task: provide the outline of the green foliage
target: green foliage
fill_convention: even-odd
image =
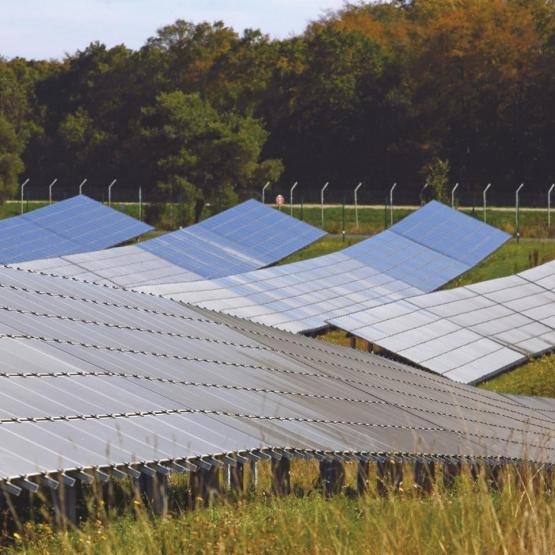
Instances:
[[[414,202],[422,186],[422,169],[433,160],[448,159],[452,177],[464,184],[464,193],[476,197],[487,181],[496,180],[491,199],[514,188],[514,183],[525,182],[529,192],[538,184],[543,192],[555,173],[555,140],[550,124],[554,117],[555,5],[543,0],[455,0],[352,3],[314,22],[300,35],[276,41],[254,29],[240,34],[222,22],[195,24],[181,19],[163,27],[137,51],[94,43],[60,61],[0,60],[0,111],[15,131],[34,194],[39,194],[54,175],[58,178],[57,193],[68,194],[83,175],[96,190],[118,177],[117,195],[134,200],[140,184],[146,200],[156,201],[160,183],[195,199],[191,186],[212,202],[231,186],[241,198],[259,190],[266,180],[300,181],[299,198],[315,199],[323,182],[331,181],[328,198],[337,202],[351,196],[353,184],[364,180],[363,196],[373,194],[372,202],[382,202],[386,183],[399,182],[399,201]],[[165,152],[162,126],[158,145],[149,132],[155,130],[157,116],[173,132],[181,120],[192,127],[167,138],[170,152]],[[205,127],[193,114],[206,117]],[[199,148],[190,146],[199,138]]]
[[[19,172],[23,169],[23,165],[19,155],[20,145],[12,125],[0,114],[0,203],[2,203],[7,199],[12,197],[16,192],[18,187],[17,178]]]
[[[447,160],[436,159],[436,160],[428,164],[424,169],[426,175],[425,178],[428,187],[432,192],[435,199],[444,203],[449,203],[449,194],[448,189],[450,166]]]
[[[154,106],[144,109],[144,133],[152,161],[156,165],[157,187],[164,198],[169,198],[187,207],[183,210],[180,225],[189,224],[193,218],[192,207],[197,200],[212,202],[223,208],[236,203],[238,194],[256,175],[257,179],[274,179],[279,176],[279,161],[258,162],[267,135],[260,123],[251,117],[229,112],[221,114],[197,93],[187,94],[180,91],[159,94]]]

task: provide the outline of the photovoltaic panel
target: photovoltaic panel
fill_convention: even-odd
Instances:
[[[479,221],[433,201],[390,228],[368,239],[336,253],[291,264],[206,281],[167,283],[137,288],[162,295],[297,333],[316,331],[327,326],[327,321],[366,308],[371,308],[436,289],[463,273],[506,241],[509,235]]]
[[[199,274],[205,278],[210,278],[239,273],[270,265],[324,236],[325,232],[257,201],[251,199],[197,224],[146,242],[141,243],[140,247],[172,263]]]
[[[194,281],[239,273],[270,265],[315,241],[325,235],[323,231],[254,200],[250,200],[191,226],[135,245],[100,251],[45,260],[35,260],[17,266],[29,269],[130,288],[153,284]]]
[[[512,276],[486,281],[455,289],[418,296],[375,309],[366,310],[330,320],[331,324],[390,351],[407,360],[461,382],[476,383],[527,361],[531,357],[540,355],[555,348],[555,261]]]
[[[133,467],[140,470],[146,465],[194,462],[200,458],[281,452],[317,457],[351,454],[365,460],[383,457],[442,457],[483,460],[555,462],[554,422],[549,413],[549,404],[541,399],[542,411],[535,410],[534,400],[509,397],[476,389],[367,353],[358,352],[145,294],[3,267],[0,276],[0,482],[63,473]]]
[[[83,195],[78,196],[4,220],[0,220],[0,263],[13,263],[43,258],[57,257],[61,255],[91,251],[116,245],[149,231],[152,227],[123,213],[108,207]]]

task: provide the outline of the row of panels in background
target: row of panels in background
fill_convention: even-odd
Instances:
[[[106,206],[83,195],[78,196],[17,216],[0,220],[0,264],[13,263],[41,258],[104,249],[128,241],[153,229],[152,227],[123,213]]]
[[[393,353],[406,360],[460,382],[476,383],[528,361],[532,357],[551,351],[555,348],[555,262],[549,262],[515,275],[411,298],[330,320],[331,324]]]
[[[325,232],[253,200],[247,201],[192,226],[132,245],[102,250],[152,229],[141,222],[81,195],[80,196],[0,222],[0,261],[30,269],[125,287],[179,280],[183,281],[204,279],[239,273],[273,264],[324,236]]]
[[[142,287],[138,289],[297,333],[311,333],[327,327],[329,319],[435,290],[471,268],[494,251],[511,237],[507,234],[433,200],[385,231],[339,252],[299,262],[230,276],[214,280],[179,282]]]
[[[68,471],[100,476],[132,467],[135,473],[170,468],[173,463],[216,464],[211,457],[232,461],[251,453],[256,457],[279,450],[292,451],[298,456],[359,456],[363,459],[384,457],[471,460],[496,464],[526,460],[555,464],[554,404],[548,400],[508,397],[468,386],[370,354],[351,350],[146,294],[4,267],[0,269],[0,483],[12,493],[40,476],[56,481]]]

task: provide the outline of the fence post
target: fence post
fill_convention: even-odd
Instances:
[[[329,182],[326,182],[321,190],[321,223],[322,229],[324,226],[324,193],[328,186],[329,186]]]
[[[492,184],[490,183],[489,182],[483,191],[483,219],[484,223],[487,223],[487,192],[491,186]]]
[[[389,195],[390,213],[390,226],[394,225],[393,224],[394,217],[393,212],[393,193],[397,185],[396,181],[391,188],[390,191]]]

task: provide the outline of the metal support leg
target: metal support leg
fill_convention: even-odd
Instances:
[[[414,466],[414,477],[415,483],[420,491],[423,493],[429,494],[432,492],[435,479],[435,467],[433,463],[429,463],[425,462],[417,461]]]
[[[155,476],[142,475],[140,482],[141,492],[144,494],[153,513],[160,516],[166,515],[168,510],[168,477],[158,474]]]
[[[249,461],[249,492],[255,492],[258,484],[258,470],[257,463],[255,460]]]
[[[377,488],[378,494],[385,497],[391,493],[397,492],[403,479],[402,465],[392,461],[377,462]]]
[[[368,492],[369,468],[369,463],[360,461],[357,466],[357,491],[359,495],[363,495]]]
[[[54,524],[59,528],[65,528],[70,524],[75,525],[77,522],[77,517],[76,504],[77,496],[76,487],[71,487],[60,484],[57,490],[51,489],[51,495],[54,512]]]
[[[498,465],[487,465],[485,468],[485,475],[487,484],[489,489],[493,491],[498,491],[502,489],[502,466]]]
[[[236,466],[229,466],[230,482],[230,489],[237,493],[242,493],[244,488],[244,467],[243,463],[237,463]]]
[[[351,334],[350,341],[350,345],[352,349],[356,349],[356,336],[352,335]]]
[[[335,494],[340,493],[345,481],[345,472],[343,464],[340,462],[335,460],[329,461],[320,461],[320,479],[323,486],[325,495],[328,496]]]
[[[220,479],[220,473],[218,468],[213,467],[209,469],[200,469],[190,474],[190,487],[192,499],[191,501],[191,505],[194,509],[200,500],[206,507],[213,503],[215,497],[220,494],[221,490]]]
[[[284,457],[279,460],[272,459],[271,463],[272,477],[272,490],[275,495],[287,495],[291,493],[290,472],[291,463],[289,459]]]
[[[461,471],[461,467],[460,463],[443,463],[443,483],[446,488],[453,488],[456,478],[460,475]]]

